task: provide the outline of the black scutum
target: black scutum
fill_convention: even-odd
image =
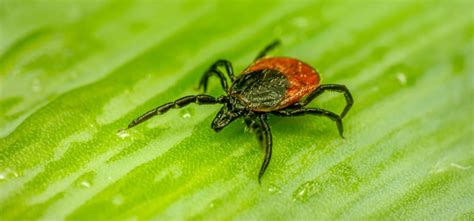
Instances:
[[[274,70],[260,70],[243,75],[232,85],[231,94],[238,94],[247,104],[250,109],[270,109],[278,104],[284,97],[289,86],[289,82],[285,75],[278,71]]]

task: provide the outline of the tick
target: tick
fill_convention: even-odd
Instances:
[[[353,104],[353,100],[350,92],[344,85],[332,84],[320,84],[320,77],[317,71],[307,64],[297,59],[285,57],[266,57],[267,53],[279,45],[280,41],[274,41],[260,52],[251,65],[241,72],[239,76],[235,76],[231,63],[226,60],[218,60],[204,73],[199,83],[199,88],[206,92],[209,77],[214,75],[218,77],[225,94],[217,98],[204,94],[186,96],[162,105],[147,112],[134,120],[128,125],[127,130],[147,120],[156,115],[161,115],[171,109],[181,108],[191,103],[202,104],[219,104],[223,105],[211,124],[211,128],[218,132],[235,120],[242,117],[246,126],[255,133],[260,144],[265,152],[258,178],[259,183],[267,168],[272,154],[272,136],[270,128],[267,122],[267,115],[270,114],[283,117],[301,116],[307,114],[326,117],[335,122],[340,136],[343,137],[343,130],[342,119],[348,112]],[[305,106],[326,91],[333,91],[343,93],[347,104],[340,115],[324,109],[316,108],[306,108]],[[230,87],[227,80],[231,81]]]

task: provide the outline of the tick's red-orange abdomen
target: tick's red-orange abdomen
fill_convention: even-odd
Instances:
[[[288,80],[289,85],[284,98],[272,109],[275,110],[287,107],[299,101],[304,97],[308,95],[320,85],[320,77],[316,70],[307,64],[296,59],[283,57],[274,57],[270,58],[264,58],[256,61],[241,73],[243,75],[257,71],[268,70],[276,70],[285,76]]]

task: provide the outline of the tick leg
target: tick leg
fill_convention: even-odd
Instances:
[[[256,135],[259,143],[265,151],[264,160],[261,167],[258,178],[259,183],[261,183],[261,179],[265,172],[267,167],[268,167],[271,157],[272,151],[272,137],[271,132],[266,120],[266,115],[261,115],[256,117],[256,119],[250,118],[245,118],[244,121],[246,123],[247,127],[251,129]]]
[[[352,106],[353,104],[353,99],[351,94],[347,88],[347,87],[343,85],[333,84],[323,84],[325,85],[320,85],[317,89],[310,94],[302,104],[304,106],[311,102],[312,100],[326,91],[334,91],[343,93],[345,97],[346,103],[346,105],[340,116],[342,119],[345,116]]]
[[[287,110],[282,110],[271,112],[273,114],[279,116],[287,117],[298,116],[302,116],[308,114],[309,114],[328,117],[330,119],[336,122],[339,134],[342,138],[344,138],[343,133],[343,127],[341,117],[334,113],[323,109],[315,108],[303,108],[305,109]]]
[[[260,59],[266,56],[267,53],[272,50],[276,47],[282,43],[278,40],[276,40],[274,41],[263,49],[257,56],[255,59],[255,61]]]
[[[303,103],[298,102],[296,103],[295,103],[291,105],[284,109],[300,109],[304,107]]]
[[[226,71],[228,76],[233,82],[235,79],[233,72],[232,64],[229,61],[225,60],[218,60],[204,73],[200,81],[199,86],[199,90],[202,86],[204,89],[204,93],[207,89],[207,85],[209,77],[213,74],[215,74],[220,78],[221,84],[223,88],[227,93],[228,90],[228,86],[227,81],[223,73],[219,68],[220,67],[224,67]]]
[[[219,98],[215,98],[211,96],[207,95],[193,95],[189,96],[186,96],[179,99],[173,102],[169,102],[147,112],[141,116],[135,119],[128,125],[127,129],[131,128],[151,118],[156,115],[160,115],[165,113],[166,112],[170,109],[175,109],[183,107],[191,103],[204,104],[212,104],[219,103],[221,102]]]
[[[267,120],[266,115],[260,115],[258,118],[261,130],[261,134],[262,134],[260,137],[261,141],[260,142],[264,148],[265,152],[264,159],[259,173],[258,178],[259,183],[261,183],[261,179],[265,172],[270,162],[272,153],[272,136],[270,128],[267,122]]]

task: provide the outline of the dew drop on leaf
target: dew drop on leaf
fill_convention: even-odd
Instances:
[[[273,184],[272,184],[268,187],[268,191],[271,193],[279,193],[281,192],[279,187]]]
[[[400,84],[404,86],[405,85],[407,84],[407,79],[405,74],[400,72],[396,74],[396,77]]]
[[[294,196],[294,200],[303,201],[304,201],[306,193],[307,193],[307,190],[304,188],[300,188],[302,189],[298,189],[296,193],[297,194],[292,195]]]
[[[89,181],[85,180],[83,181],[79,184],[83,187],[87,188],[91,187],[91,183]]]
[[[210,208],[214,208],[215,206],[215,204],[211,202],[208,207]]]
[[[191,114],[190,113],[186,113],[181,116],[186,119],[186,118],[190,118],[191,116]]]
[[[121,129],[123,130],[119,130],[117,133],[117,136],[122,139],[126,139],[125,138],[130,136],[130,135],[125,129]]]
[[[307,182],[306,182],[298,187],[294,193],[293,194],[293,200],[295,201],[299,201],[304,202],[317,193],[320,189],[320,183],[316,180],[312,180]]]
[[[194,113],[192,108],[184,108],[186,109],[182,109],[180,112],[180,116],[185,119],[187,119],[191,118],[193,113]]]
[[[0,180],[6,180],[6,179],[18,177],[18,173],[9,168],[5,169],[4,171],[0,172]]]

